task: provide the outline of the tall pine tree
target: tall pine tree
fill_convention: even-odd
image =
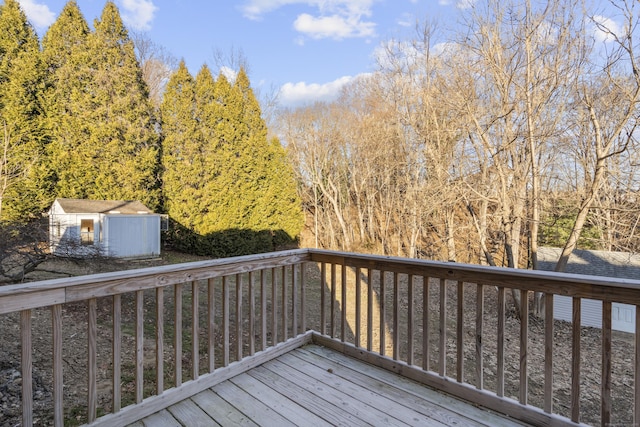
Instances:
[[[95,149],[94,153],[101,165],[96,176],[94,194],[102,198],[141,200],[154,210],[160,203],[159,158],[159,137],[156,120],[139,64],[134,53],[134,46],[123,24],[118,10],[113,2],[107,2],[99,21],[95,21],[95,31],[89,38],[90,64],[95,77],[90,109],[93,128],[90,140]]]
[[[40,56],[39,42],[36,34],[16,0],[7,0],[0,7],[0,222],[23,222],[33,218],[37,218],[47,202],[42,164],[45,139],[42,129],[42,114],[41,97],[43,73]]]
[[[63,12],[43,41],[47,65],[53,75],[47,111],[54,141],[50,152],[53,163],[52,168],[56,181],[56,196],[101,199],[139,199],[153,209],[158,208],[160,200],[158,123],[154,115],[140,68],[134,53],[134,47],[123,24],[118,10],[113,2],[106,2],[100,20],[95,21],[95,31],[87,33],[87,27],[74,1],[68,3]]]
[[[222,73],[215,82],[208,68],[204,65],[193,82],[183,62],[168,84],[162,109],[165,140],[163,147],[164,183],[167,211],[176,222],[175,244],[182,249],[208,255],[225,256],[268,251],[276,244],[289,242],[297,236],[302,226],[302,210],[296,191],[292,170],[286,163],[283,149],[277,140],[268,142],[266,126],[246,75],[242,69],[232,85]]]
[[[200,204],[202,179],[203,172],[200,151],[199,126],[196,118],[195,97],[195,83],[183,60],[177,70],[171,77],[166,87],[161,108],[163,135],[162,161],[163,171],[163,195],[165,210],[181,229],[193,231],[199,229],[199,218],[195,206]]]
[[[55,186],[52,191],[52,196],[83,198],[90,197],[94,176],[92,164],[92,149],[87,143],[87,139],[90,134],[90,124],[88,120],[88,111],[85,111],[86,100],[90,95],[88,88],[92,77],[87,62],[89,58],[87,50],[90,29],[75,1],[68,1],[56,21],[52,24],[43,38],[43,59],[46,70],[45,108],[47,121],[47,129],[51,139],[47,149],[48,166]]]
[[[244,164],[249,190],[253,196],[250,214],[246,220],[246,226],[256,230],[269,230],[275,233],[277,237],[276,243],[283,243],[298,236],[302,228],[304,220],[292,166],[287,161],[284,149],[276,137],[269,141],[266,124],[263,120],[260,105],[254,94],[245,71],[241,69],[235,81],[234,87],[241,99],[243,132],[241,143],[245,157]]]

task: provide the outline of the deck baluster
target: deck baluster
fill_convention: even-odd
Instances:
[[[192,281],[192,309],[191,313],[192,321],[192,346],[191,350],[192,356],[192,379],[194,380],[198,378],[199,374],[199,287],[197,281]]]
[[[62,427],[64,422],[63,405],[63,383],[62,348],[63,344],[62,333],[62,306],[59,304],[51,306],[52,332],[53,379],[53,401],[54,427]]]
[[[344,263],[341,266],[341,322],[340,333],[341,341],[344,342],[346,341],[347,315],[347,269]]]
[[[144,375],[144,368],[143,364],[144,360],[144,301],[144,291],[136,291],[135,296],[136,300],[135,304],[136,314],[135,318],[136,326],[135,332],[136,350],[136,366],[135,373],[136,377],[135,384],[136,389],[135,394],[136,403],[141,403],[143,399]]]
[[[476,320],[475,324],[476,330],[475,349],[476,347],[476,379],[477,381],[476,388],[480,390],[484,389],[483,339],[484,299],[484,286],[481,284],[476,284]]]
[[[505,365],[505,359],[504,355],[505,345],[505,288],[500,285],[497,289],[497,359],[496,363],[497,367],[497,373],[496,371],[497,378],[496,393],[498,397],[504,397],[504,391],[505,379],[504,375]]]
[[[297,269],[295,265],[292,265],[291,268],[292,282],[291,280],[292,293],[291,297],[292,301],[292,336],[294,337],[298,335],[298,287],[299,285],[298,280]]]
[[[236,304],[235,315],[236,315],[235,322],[236,355],[236,361],[242,360],[243,355],[243,320],[242,316],[243,310],[242,311],[243,301],[242,302],[243,294],[243,286],[244,282],[242,274],[235,274],[235,287],[236,291],[235,300]]]
[[[571,382],[571,420],[576,423],[579,422],[580,416],[580,375],[581,339],[581,299],[575,296],[573,299],[572,326],[572,359]]]
[[[162,394],[164,390],[164,337],[164,290],[161,286],[156,289],[156,366],[156,394]]]
[[[529,291],[521,291],[520,310],[520,381],[519,379],[520,387],[519,400],[521,404],[526,405],[528,400],[528,338],[529,304]]]
[[[548,413],[553,413],[553,341],[554,329],[553,306],[554,299],[552,294],[546,293],[544,297],[545,311],[545,372],[544,411]]]
[[[380,282],[379,303],[379,307],[380,313],[379,317],[380,322],[379,329],[380,351],[379,353],[384,356],[386,351],[386,335],[385,330],[386,326],[385,305],[386,296],[385,295],[386,273],[384,270],[380,270]]]
[[[399,360],[399,345],[400,341],[399,320],[399,276],[397,272],[393,272],[394,282],[393,294],[394,296],[393,307],[393,351],[392,356],[394,360]]]
[[[602,314],[602,338],[601,391],[601,425],[611,425],[611,415],[612,405],[611,396],[612,374],[611,370],[612,366],[612,354],[611,350],[612,342],[612,305],[610,301],[603,301]]]
[[[319,331],[322,335],[326,335],[326,289],[327,285],[326,276],[326,263],[322,262],[320,266],[320,331]]]
[[[267,346],[267,286],[266,282],[267,276],[265,270],[261,268],[260,273],[260,289],[261,295],[260,299],[261,303],[261,349],[262,351],[266,350]]]
[[[430,295],[429,291],[430,283],[430,278],[426,276],[422,276],[423,284],[423,309],[422,314],[423,318],[422,344],[422,366],[425,371],[428,371],[430,367],[429,363],[430,359],[430,321],[429,317],[430,311]]]
[[[113,362],[112,385],[113,389],[112,398],[113,412],[116,413],[120,411],[121,407],[121,395],[122,391],[121,382],[121,369],[122,353],[121,348],[122,344],[121,305],[121,294],[117,294],[113,296],[112,308],[113,326],[113,347],[112,352]]]
[[[458,281],[457,286],[457,313],[456,336],[456,342],[457,364],[456,377],[457,381],[461,383],[464,382],[464,284],[462,281]]]
[[[305,333],[307,329],[306,319],[307,315],[306,296],[307,276],[306,272],[305,263],[301,263],[300,266],[300,279],[301,283],[300,286],[301,288],[300,293],[301,305],[300,309],[301,321],[301,332]]]
[[[407,362],[410,366],[414,364],[414,319],[414,275],[409,273],[408,278],[408,297],[407,295],[408,304],[407,315],[408,313],[407,322]]]
[[[88,337],[87,350],[88,357],[87,364],[87,373],[88,389],[87,402],[88,420],[91,422],[96,419],[97,403],[97,313],[97,304],[95,298],[92,298],[87,301],[88,312],[87,316],[88,320],[87,325],[87,339]]]
[[[282,318],[282,340],[285,341],[288,339],[288,308],[287,277],[287,271],[285,265],[281,269],[282,289],[281,300],[282,298],[281,304],[282,310],[281,314]]]
[[[358,266],[355,270],[355,334],[355,346],[359,348],[361,347],[361,335],[360,331],[361,327],[361,289],[361,271]]]
[[[271,326],[272,340],[272,345],[276,345],[278,341],[277,336],[278,336],[277,329],[277,272],[276,268],[271,268],[271,280],[272,284],[271,291],[272,291],[271,298],[271,320],[272,328]]]
[[[230,357],[229,321],[230,311],[230,302],[229,300],[230,296],[229,285],[227,276],[222,276],[222,292],[223,304],[222,311],[223,345],[223,366],[225,367],[229,365]]]
[[[87,405],[88,417],[88,421],[91,422],[95,420],[97,415],[97,300],[91,297],[88,301],[88,323],[87,327],[88,347],[87,375],[88,385],[88,401]]]
[[[174,287],[174,317],[175,321],[174,328],[174,342],[175,378],[175,386],[178,387],[182,384],[182,288],[181,284],[176,284]]]
[[[367,351],[372,351],[373,323],[373,301],[374,297],[372,272],[372,268],[368,268],[367,271],[367,335]]]
[[[21,348],[21,364],[22,386],[22,417],[23,427],[29,427],[33,425],[33,398],[32,375],[33,369],[32,350],[31,309],[20,311]]]
[[[447,369],[446,364],[446,353],[447,331],[447,300],[446,283],[445,279],[440,278],[440,315],[439,330],[440,338],[439,361],[439,373],[442,377],[446,376]]]
[[[337,277],[336,264],[332,262],[331,267],[331,289],[330,312],[330,336],[335,338],[336,334],[336,323],[335,318],[337,313],[335,308],[336,304],[336,296]]]
[[[254,278],[252,270],[248,275],[248,285],[249,319],[249,355],[252,356],[255,354],[255,309],[254,282]]]
[[[207,286],[208,290],[207,293],[208,299],[207,303],[208,311],[207,315],[208,317],[208,361],[209,363],[208,370],[211,374],[215,369],[215,345],[216,341],[215,336],[215,282],[214,278],[209,278]]]

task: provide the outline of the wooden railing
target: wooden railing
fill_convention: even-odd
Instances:
[[[168,266],[0,287],[0,315],[19,324],[15,341],[8,327],[0,332],[7,355],[14,349],[22,372],[22,421],[27,427],[37,421],[62,425],[68,420],[104,425],[127,424],[248,368],[262,354],[278,355],[299,344],[300,337],[337,349],[475,403],[535,425],[608,424],[639,424],[640,394],[637,376],[640,368],[638,335],[618,333],[611,329],[612,303],[640,304],[640,281],[621,280],[313,250],[297,250],[284,252]],[[602,301],[602,330],[580,327],[582,298]],[[553,320],[553,295],[573,297],[573,323]],[[52,394],[51,406],[43,409],[33,397],[33,380],[36,372]],[[544,318],[518,313],[529,313],[534,292],[544,292]],[[33,340],[32,330],[50,329],[49,338]],[[517,309],[511,297],[513,288],[521,293]]]

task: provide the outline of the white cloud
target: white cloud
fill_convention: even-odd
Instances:
[[[614,40],[614,35],[620,36],[624,33],[624,29],[613,20],[604,16],[598,15],[592,17],[595,24],[594,27],[594,35],[597,41],[602,42],[609,42]]]
[[[45,29],[55,21],[55,14],[51,11],[47,5],[38,3],[34,0],[19,0],[20,5],[31,23],[38,29]]]
[[[298,15],[293,24],[294,28],[299,32],[314,39],[327,38],[341,39],[351,37],[370,37],[375,36],[375,23],[363,19],[371,16],[373,3],[379,0],[247,0],[241,8],[245,17],[252,19],[261,19],[264,14],[285,6],[294,4],[305,5],[314,11],[311,13],[302,13]]]
[[[294,22],[294,28],[299,32],[307,35],[314,39],[329,38],[340,39],[352,37],[366,37],[375,35],[375,24],[371,22],[364,22],[348,17],[336,15],[318,17],[314,17],[308,14],[300,14]]]
[[[155,12],[158,8],[154,5],[152,0],[120,0],[121,8],[123,11],[122,16],[124,23],[132,28],[140,30],[151,30],[151,22],[153,21]]]
[[[220,69],[220,73],[224,75],[228,81],[232,82],[233,83],[236,79],[238,72],[231,68],[226,66],[222,66]]]
[[[299,106],[316,102],[329,102],[334,100],[339,96],[340,92],[344,86],[353,80],[353,76],[345,76],[328,83],[322,84],[315,84],[317,83],[307,84],[306,82],[290,83],[286,83],[280,88],[279,95],[280,104],[287,107],[292,107]]]

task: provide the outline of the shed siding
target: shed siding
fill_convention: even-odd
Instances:
[[[635,333],[635,316],[636,314],[635,307],[627,304],[612,303],[612,330]],[[581,306],[581,325],[584,326],[602,328],[602,302],[583,298]],[[566,296],[554,295],[554,318],[560,320],[572,322],[572,298]]]
[[[110,256],[121,257],[151,257],[160,255],[160,215],[109,215],[104,217],[104,231],[107,239],[105,245]]]
[[[640,275],[640,254],[617,252],[585,250],[575,250],[570,257],[566,270],[567,273],[595,275],[609,277],[637,279]],[[612,329],[621,331],[634,333],[636,311],[634,306],[624,304],[612,303]],[[582,326],[602,327],[602,304],[596,301],[584,299],[581,308]],[[572,318],[572,301],[570,297],[555,295],[554,300],[554,318],[571,322]],[[552,271],[561,253],[561,248],[554,248],[542,247],[538,253],[540,270]]]

